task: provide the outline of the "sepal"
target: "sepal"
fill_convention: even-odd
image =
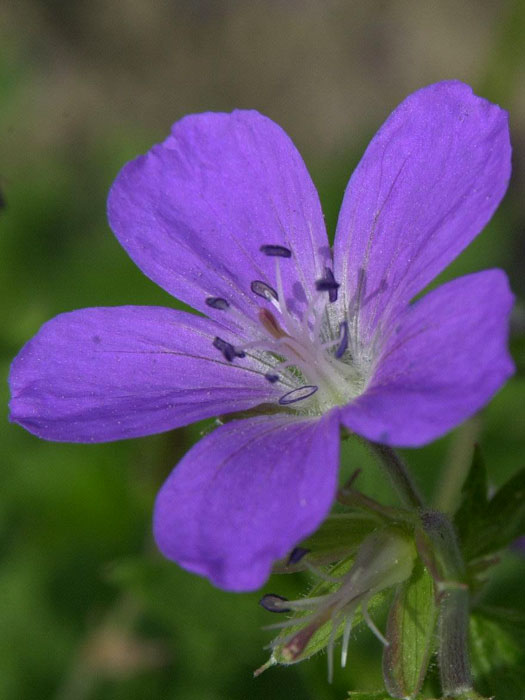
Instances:
[[[434,581],[420,560],[417,560],[410,578],[399,586],[389,613],[386,635],[389,644],[385,647],[383,655],[383,674],[386,687],[393,698],[416,698],[424,682],[430,658],[435,645],[435,632],[438,609],[436,602]]]
[[[275,663],[285,664],[298,663],[326,647],[328,653],[330,679],[332,674],[333,654],[335,642],[342,637],[341,664],[345,665],[351,629],[365,621],[371,630],[382,642],[386,641],[371,619],[370,612],[383,602],[388,589],[408,579],[411,575],[416,554],[413,538],[403,530],[396,528],[382,528],[368,535],[363,541],[355,557],[350,556],[319,573],[320,580],[305,598],[295,601],[287,601],[282,604],[294,611],[290,619],[269,627],[282,630],[272,644],[272,654],[270,662],[261,667],[260,671]]]

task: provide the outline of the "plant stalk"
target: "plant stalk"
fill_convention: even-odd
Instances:
[[[424,501],[419,491],[411,477],[406,466],[401,458],[393,449],[386,445],[372,442],[367,442],[376,456],[377,456],[388,475],[404,506],[411,508],[419,509],[424,508]]]

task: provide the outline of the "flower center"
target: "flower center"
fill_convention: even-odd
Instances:
[[[255,359],[268,382],[281,384],[283,391],[278,404],[290,407],[299,412],[314,415],[322,414],[334,406],[346,404],[364,391],[371,375],[372,359],[367,349],[360,344],[357,332],[349,332],[356,329],[355,310],[345,309],[338,301],[338,284],[330,268],[325,268],[323,277],[317,280],[306,307],[302,313],[291,309],[286,300],[281,273],[281,260],[291,258],[291,251],[283,246],[267,245],[261,247],[262,253],[275,259],[275,288],[260,279],[251,282],[251,291],[271,305],[259,308],[256,324],[242,316],[242,324],[251,338],[238,348],[220,338],[215,338],[214,345],[229,362],[249,356]],[[240,315],[227,300],[217,297],[208,297],[205,302],[212,308]]]

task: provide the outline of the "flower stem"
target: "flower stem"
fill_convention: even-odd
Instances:
[[[407,468],[400,456],[394,450],[388,446],[380,443],[368,442],[368,444],[381,463],[388,475],[404,506],[419,509],[424,507],[424,501],[409,473]]]
[[[468,647],[469,597],[469,591],[458,588],[446,592],[440,602],[438,637],[439,637],[439,649],[438,653],[442,692],[445,696],[456,697],[472,688]]]
[[[439,641],[438,654],[442,691],[445,697],[457,697],[472,689],[472,683],[468,647],[468,634],[470,595],[468,587],[464,581],[466,576],[465,566],[453,524],[446,515],[437,511],[428,511],[421,516],[422,525],[435,559],[428,570],[433,570],[439,607],[438,637]],[[420,547],[420,555],[423,553]]]

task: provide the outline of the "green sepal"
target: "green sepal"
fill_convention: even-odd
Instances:
[[[288,664],[301,661],[326,647],[331,647],[342,634],[347,620],[352,620],[354,628],[363,621],[361,602],[369,612],[384,601],[386,589],[396,586],[411,576],[416,555],[413,539],[404,530],[397,528],[384,528],[375,530],[363,540],[355,556],[348,557],[327,570],[328,578],[323,577],[312,589],[305,599],[322,598],[313,602],[312,612],[301,610],[294,613],[291,618],[292,624],[287,625],[273,643],[272,660],[277,663]],[[333,610],[345,610],[342,620],[334,625]]]
[[[383,656],[383,673],[385,685],[391,696],[397,698],[415,698],[421,689],[425,678],[429,662],[434,646],[434,640],[437,617],[437,607],[435,599],[434,581],[428,571],[418,559],[409,580],[399,586],[389,613],[386,635],[389,645],[385,648]]]
[[[300,546],[309,550],[307,557],[309,562],[318,566],[328,564],[354,555],[364,539],[378,527],[378,520],[375,516],[359,513],[342,513],[329,516],[314,534],[302,542]],[[287,560],[276,563],[273,569],[274,573],[291,573],[306,569],[305,558],[294,565],[288,565]]]
[[[287,639],[305,627],[304,622],[300,621],[309,613],[301,611],[293,614],[292,619],[297,619],[297,625],[285,628],[276,638],[276,644],[273,650],[271,660],[275,663],[288,665],[302,661],[327,647],[332,633],[332,623],[329,619],[315,631],[302,653],[295,660],[290,660],[287,654],[283,652]],[[341,584],[323,580],[313,586],[307,597],[315,597],[324,595],[334,592]],[[349,571],[355,561],[353,555],[341,561],[330,569],[329,575],[335,578],[343,576]],[[371,612],[382,603],[385,597],[385,592],[377,593],[369,602],[368,608]],[[364,621],[361,612],[357,610],[354,619],[354,628]],[[334,636],[334,641],[340,638],[343,632],[345,621],[342,621]]]

